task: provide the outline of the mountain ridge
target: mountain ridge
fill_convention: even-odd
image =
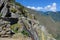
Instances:
[[[47,28],[49,33],[57,35],[57,38],[60,34],[60,33],[59,29],[60,25],[59,26],[60,22],[60,15],[59,17],[60,11],[54,12],[50,11],[49,10],[47,14],[47,12],[40,11],[42,12],[38,11],[38,12],[34,10],[28,9],[30,13],[31,11],[32,14],[36,14],[35,15],[39,21],[41,25],[43,25]],[[59,39],[60,38],[56,39],[59,40]],[[55,16],[55,20],[54,18]],[[53,13],[50,13],[51,12]],[[46,13],[46,14],[45,15],[45,13]],[[57,18],[58,18],[58,19],[57,20]]]
[[[24,6],[21,5],[19,3],[15,2],[15,0],[0,0],[1,4],[0,4],[0,24],[1,26],[0,26],[0,37],[4,38],[4,37],[17,38],[17,40],[20,40],[21,37],[21,40],[45,40],[46,39],[46,40],[57,40],[55,39],[52,34],[48,33],[48,31],[46,30],[45,25],[44,25],[45,23],[44,22],[46,21],[43,20],[42,22],[40,23],[41,20],[42,18],[41,19],[37,19],[38,16],[36,16],[35,14],[31,13],[32,11],[31,12],[28,10]],[[43,17],[44,19],[46,19]],[[42,23],[42,25],[41,24]],[[40,16],[40,15],[39,15]],[[41,17],[42,17],[42,16]],[[43,21],[44,21],[44,22]],[[43,23],[42,23],[43,22]],[[44,24],[43,23],[44,23]]]

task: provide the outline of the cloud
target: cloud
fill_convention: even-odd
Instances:
[[[51,5],[47,5],[47,6],[43,8],[48,11],[49,11],[51,7]]]
[[[56,3],[51,4],[53,5],[48,5],[45,7],[43,8],[47,11],[51,11],[56,12]]]
[[[56,12],[56,3],[53,3],[51,9],[52,11]]]
[[[26,7],[34,10],[37,10],[38,11],[43,9],[43,7],[36,7],[32,6],[28,6]]]
[[[37,7],[31,6],[27,6],[27,8],[33,9],[39,11],[41,10],[50,11],[56,12],[56,3],[52,3],[52,5],[48,5],[44,7]]]

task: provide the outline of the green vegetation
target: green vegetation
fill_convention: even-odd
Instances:
[[[16,33],[20,33],[18,31],[22,26],[23,25],[17,23],[13,25],[11,25],[11,30],[12,30]],[[26,36],[29,36],[29,32],[25,30],[22,30],[21,33]]]
[[[17,23],[13,25],[11,25],[11,29],[16,33],[18,33],[18,29],[22,26],[21,25]]]
[[[0,18],[2,15],[2,13],[0,13]]]
[[[60,40],[60,38],[57,38],[57,40]]]
[[[23,10],[23,14],[26,18],[28,15],[27,10],[26,12],[24,8]]]
[[[14,0],[9,0],[10,3],[11,1],[11,3],[16,1]]]
[[[16,2],[15,3],[16,5],[21,6],[22,6],[20,3]]]
[[[58,40],[60,40],[60,34],[58,34],[56,38]]]
[[[31,20],[33,18],[31,14],[30,13],[29,17]]]
[[[28,36],[29,36],[29,33],[25,30],[24,30],[20,32],[23,33],[21,34]]]
[[[15,8],[11,8],[11,12],[16,13],[17,11]]]
[[[23,10],[24,8],[25,7],[20,4],[21,3],[15,2],[16,5],[19,6],[19,10]]]

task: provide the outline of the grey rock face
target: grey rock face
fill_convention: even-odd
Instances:
[[[30,33],[31,36],[34,40],[39,40],[39,38],[37,32],[33,29],[33,26],[31,24],[29,24],[29,20],[26,20],[25,18],[21,20],[23,20],[23,23],[24,24],[27,31]],[[29,28],[27,28],[29,26]],[[26,24],[28,24],[26,25]],[[27,25],[29,25],[27,26]],[[30,20],[31,21],[31,20]]]
[[[5,33],[4,29],[1,33],[0,31],[0,35],[4,35]]]
[[[29,14],[29,12],[23,8],[23,7],[19,9],[20,6],[17,5],[15,5],[15,3],[12,3],[9,5],[9,3],[8,0],[0,0],[0,6],[1,6],[0,11],[2,15],[2,17],[0,17],[0,37],[6,37],[7,36],[7,37],[10,37],[13,36],[14,33],[18,33],[14,31],[18,31],[19,34],[24,29],[28,32],[28,38],[30,36],[33,40],[41,40],[39,39],[39,35],[38,32],[37,32],[38,30],[35,29],[38,29],[39,27],[38,25],[39,25],[39,21],[36,20],[34,14]],[[11,4],[13,4],[11,5]],[[15,11],[17,11],[15,12]],[[17,26],[15,27],[15,26]],[[10,0],[9,0],[10,1]],[[15,10],[16,9],[16,10]],[[46,32],[47,33],[47,32]],[[49,40],[49,39],[48,40]]]
[[[6,24],[5,26],[1,26],[0,29],[0,37],[7,37],[5,36],[10,37],[15,33],[11,31],[13,30],[10,29],[10,27],[6,27]]]
[[[6,8],[7,4],[7,2],[4,7],[1,11],[2,15],[2,17],[6,17],[5,16],[8,11],[7,6]]]
[[[0,0],[0,6],[3,4],[4,0]]]
[[[14,18],[18,18],[20,16],[17,14],[11,13],[11,17]]]
[[[2,27],[0,27],[0,33],[2,31]]]

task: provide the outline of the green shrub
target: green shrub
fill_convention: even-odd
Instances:
[[[10,12],[16,13],[18,11],[14,8],[9,9],[12,11]]]
[[[11,25],[11,30],[12,30],[16,33],[19,31],[15,29],[18,28],[18,30],[21,26],[21,25],[17,23],[13,25]]]
[[[57,35],[56,39],[59,40],[60,40],[60,34],[57,34]]]
[[[24,30],[20,32],[23,33],[21,34],[28,36],[29,36],[29,33],[25,30]]]
[[[0,18],[2,16],[1,12],[0,14]]]
[[[23,7],[20,3],[16,2],[14,3],[21,8],[24,8],[24,5]]]
[[[29,17],[31,20],[33,18],[31,14],[30,13]]]
[[[15,3],[16,5],[21,6],[22,6],[20,3],[16,2]]]
[[[10,3],[15,2],[15,0],[9,0]]]

